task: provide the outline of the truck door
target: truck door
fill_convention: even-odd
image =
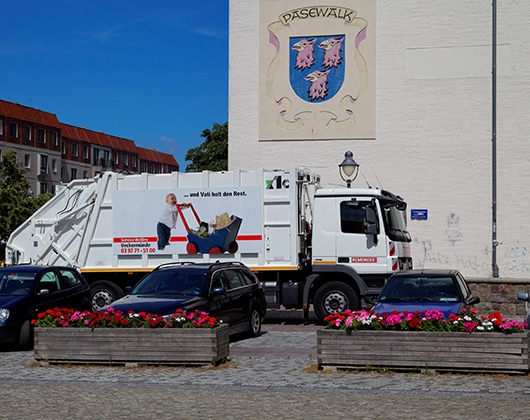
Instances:
[[[337,198],[337,207],[340,213],[336,219],[337,226],[336,247],[338,262],[354,264],[358,273],[378,273],[386,271],[387,244],[385,239],[384,228],[381,223],[377,206],[376,201],[369,199],[362,199],[340,198]],[[367,208],[375,218],[375,222],[366,219],[367,213]]]

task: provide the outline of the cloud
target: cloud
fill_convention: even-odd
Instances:
[[[102,43],[106,43],[110,38],[116,36],[121,30],[130,26],[134,26],[147,20],[145,19],[140,19],[130,22],[112,26],[102,27],[94,31],[86,32],[79,33],[79,35],[88,36],[90,41],[97,41]]]
[[[225,31],[219,28],[209,26],[205,26],[203,27],[191,28],[190,31],[197,34],[202,35],[213,38],[221,39],[225,39],[227,35]]]
[[[164,136],[160,136],[157,140],[159,142],[163,144],[162,149],[168,153],[172,153],[177,152],[179,148],[175,139],[173,138],[168,137]]]

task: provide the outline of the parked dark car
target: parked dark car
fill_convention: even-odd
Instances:
[[[395,311],[402,312],[406,311],[411,312],[436,309],[440,310],[447,318],[451,313],[456,315],[461,313],[463,309],[480,302],[479,298],[473,296],[462,274],[457,270],[410,270],[397,273],[391,276],[382,290],[373,309],[375,313],[383,314]]]
[[[90,309],[90,286],[78,271],[71,267],[48,266],[13,266],[0,269],[0,343],[13,343],[22,349],[27,349],[32,343],[32,331],[31,320],[36,319],[38,313],[56,307],[70,308],[79,310]]]
[[[195,310],[205,311],[210,315],[229,325],[230,334],[246,332],[253,337],[260,335],[262,322],[266,313],[266,302],[262,285],[253,273],[244,264],[237,262],[221,263],[168,263],[160,265],[147,275],[124,297],[113,302],[109,307],[124,312],[132,311],[136,313],[143,312],[164,316],[173,314],[179,308],[188,312]]]

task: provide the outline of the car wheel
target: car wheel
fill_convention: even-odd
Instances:
[[[18,341],[18,349],[21,350],[27,350],[30,348],[31,330],[31,325],[29,320],[26,320],[21,327],[19,332]]]
[[[324,321],[324,318],[329,315],[342,312],[347,309],[354,310],[358,310],[360,305],[358,296],[350,286],[344,283],[335,281],[327,283],[320,287],[315,294],[314,303],[314,307],[315,313],[319,320]]]
[[[259,336],[261,331],[262,321],[261,315],[257,307],[253,307],[250,314],[249,327],[248,333],[249,337],[257,337]]]
[[[93,310],[101,310],[110,305],[114,301],[124,296],[123,290],[116,285],[108,281],[98,281],[91,286],[91,302]]]

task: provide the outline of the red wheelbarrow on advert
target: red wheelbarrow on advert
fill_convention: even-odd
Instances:
[[[237,236],[243,219],[233,215],[229,217],[227,212],[219,216],[216,216],[216,222],[210,225],[205,222],[201,222],[199,217],[192,204],[187,207],[192,211],[195,218],[199,226],[199,230],[194,230],[190,228],[183,213],[181,205],[176,204],[177,210],[186,230],[188,242],[186,246],[186,250],[188,254],[195,254],[199,253],[206,254],[236,253],[238,249]],[[214,229],[211,233],[207,231],[210,226]]]

